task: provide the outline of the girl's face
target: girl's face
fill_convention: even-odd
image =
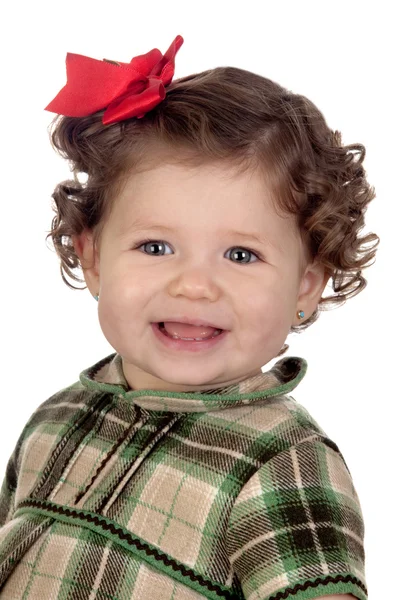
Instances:
[[[326,283],[322,267],[307,265],[294,217],[280,217],[274,210],[269,190],[259,173],[250,171],[240,175],[229,166],[215,164],[191,168],[175,164],[162,164],[152,169],[131,175],[123,191],[116,200],[110,217],[104,227],[99,249],[94,255],[91,237],[82,235],[78,247],[85,260],[95,256],[95,266],[83,272],[92,295],[99,293],[98,313],[100,324],[106,339],[122,357],[125,377],[132,389],[160,389],[170,391],[194,391],[226,386],[260,372],[261,368],[278,354],[293,324],[298,324],[297,311],[303,309],[307,318],[315,309]],[[168,348],[155,333],[151,324],[178,318],[201,319],[228,330],[212,348],[196,351]]]

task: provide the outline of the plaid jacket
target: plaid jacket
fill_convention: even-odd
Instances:
[[[0,513],[0,596],[7,600],[86,600],[195,600],[205,598],[263,600],[302,600],[330,594],[350,593],[360,600],[368,598],[364,576],[363,522],[358,497],[341,453],[305,409],[287,394],[297,386],[307,371],[306,361],[297,357],[282,358],[269,370],[231,386],[202,393],[177,393],[129,389],[123,374],[121,357],[114,353],[82,372],[78,382],[60,391],[39,406],[28,421],[10,458],[1,492]]]

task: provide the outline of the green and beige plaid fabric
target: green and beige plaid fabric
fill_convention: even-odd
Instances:
[[[202,598],[264,600],[303,600],[331,594],[350,593],[360,600],[368,598],[364,576],[363,522],[358,497],[341,453],[305,409],[288,394],[306,374],[307,362],[297,357],[282,358],[271,369],[231,386],[198,394],[129,389],[123,374],[121,357],[114,353],[81,373],[79,381],[53,395],[33,413],[22,433],[9,462],[1,493],[0,516],[0,596],[8,600],[96,600],[196,600]]]

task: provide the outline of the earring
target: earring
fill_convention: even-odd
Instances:
[[[301,311],[298,311],[297,315],[299,319],[303,319],[305,315],[304,311],[300,310]]]
[[[95,297],[94,295],[94,298],[97,302],[99,299],[99,295],[98,293]]]

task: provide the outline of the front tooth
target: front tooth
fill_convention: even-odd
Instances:
[[[180,339],[186,341],[201,341],[204,339],[202,338],[186,338],[180,337],[176,335],[172,336],[170,336],[174,339]]]
[[[211,338],[185,338],[175,335],[171,335],[172,339],[180,339],[186,341],[202,341],[205,339],[213,339]],[[216,332],[215,332],[212,337],[215,337],[221,333],[220,331]]]
[[[181,338],[177,336],[173,336],[173,339],[180,339],[186,341],[203,341],[205,339],[212,339],[210,338]]]

